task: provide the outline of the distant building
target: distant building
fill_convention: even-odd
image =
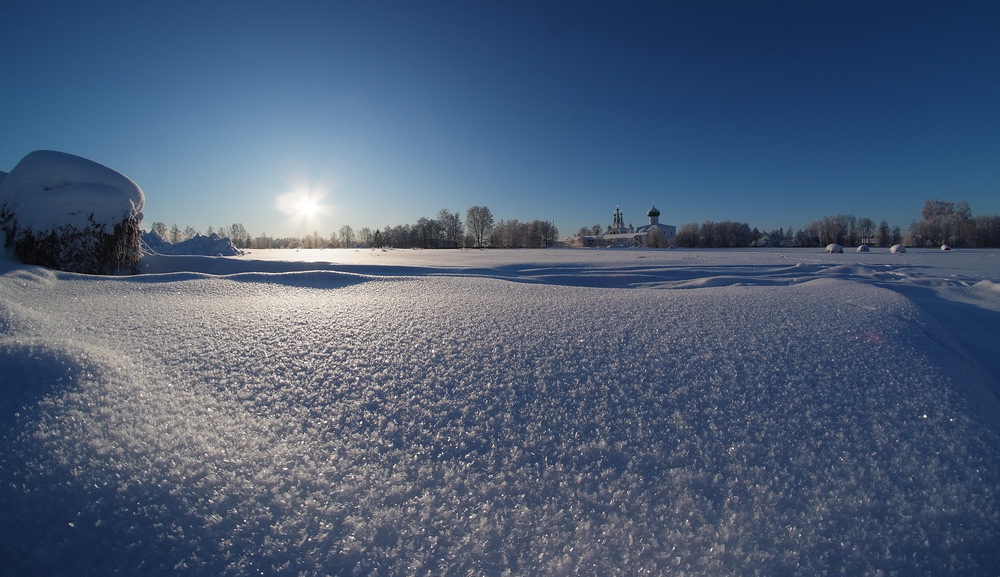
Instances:
[[[617,206],[612,216],[612,222],[603,234],[599,235],[583,237],[578,240],[582,246],[666,246],[676,237],[676,226],[659,224],[660,211],[653,205],[646,213],[649,223],[635,228],[630,222],[626,227],[623,212]]]

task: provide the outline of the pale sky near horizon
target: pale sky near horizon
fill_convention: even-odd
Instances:
[[[760,2],[264,2],[244,1],[54,2],[43,0],[5,6],[0,25],[0,68],[6,77],[0,96],[0,170],[8,171],[32,149],[53,149],[91,158],[131,176],[146,193],[145,226],[156,221],[199,229],[243,223],[252,235],[299,236],[315,231],[327,235],[345,225],[375,229],[434,217],[442,207],[464,215],[469,206],[487,205],[497,219],[553,220],[564,237],[592,224],[607,225],[617,205],[636,226],[645,222],[645,210],[655,202],[666,224],[734,220],[763,229],[801,227],[826,215],[851,214],[908,228],[927,198],[968,202],[974,214],[1000,213],[1000,1]],[[307,220],[278,197],[311,190],[325,209]]]

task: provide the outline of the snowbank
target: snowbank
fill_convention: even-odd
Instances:
[[[213,256],[233,256],[242,255],[243,251],[237,249],[229,237],[221,237],[216,233],[206,236],[198,234],[191,238],[177,243],[170,243],[153,231],[141,233],[145,253],[151,255],[190,255]]]
[[[994,575],[1000,564],[1000,369],[993,353],[1000,345],[1000,251],[913,251],[897,256],[769,249],[760,251],[260,251],[234,258],[152,256],[157,272],[130,277],[83,277],[0,262],[0,512],[0,562],[10,574],[291,575],[635,575]]]

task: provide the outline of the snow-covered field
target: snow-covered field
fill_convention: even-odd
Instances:
[[[0,567],[9,575],[819,575],[998,575],[1000,556],[1000,250],[823,253],[822,249],[706,251],[564,250],[516,251],[259,251],[238,258],[147,257],[143,276],[87,277],[0,261]]]

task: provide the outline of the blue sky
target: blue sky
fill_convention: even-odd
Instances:
[[[0,26],[0,68],[7,76],[0,97],[0,170],[9,170],[32,149],[55,149],[91,158],[131,176],[146,192],[146,219],[200,229],[243,223],[252,235],[299,236],[316,230],[326,235],[343,226],[380,228],[435,216],[442,207],[463,214],[470,205],[488,205],[497,219],[553,220],[564,236],[591,224],[607,225],[617,204],[629,222],[640,225],[651,202],[661,209],[664,223],[736,220],[764,229],[802,226],[824,216],[846,213],[908,227],[927,198],[969,202],[974,214],[1000,214],[1000,2],[995,2],[498,2],[51,2],[43,0],[5,7]],[[321,199],[324,211],[308,219],[279,209],[278,196],[306,191]]]

